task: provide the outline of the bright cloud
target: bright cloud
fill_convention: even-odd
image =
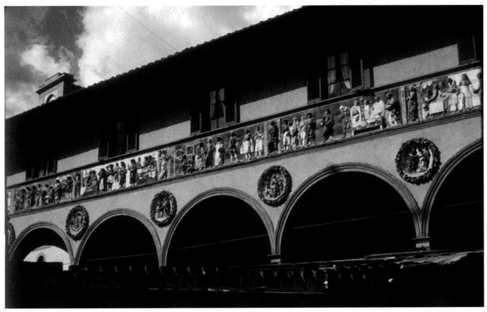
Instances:
[[[49,77],[59,72],[64,72],[69,73],[71,69],[71,63],[74,56],[71,52],[64,48],[61,48],[58,53],[59,60],[57,60],[53,57],[49,55],[48,47],[43,44],[34,44],[21,53],[21,66],[29,65],[33,66],[35,70]]]
[[[249,7],[244,9],[240,7],[200,7],[196,6],[170,7],[152,7],[90,7],[84,12],[83,21],[85,31],[78,39],[78,45],[83,51],[83,55],[78,64],[80,69],[79,78],[81,85],[88,86],[120,74],[175,53],[184,49],[224,35],[249,25],[285,12],[291,9],[290,7]]]
[[[7,118],[9,117],[30,109],[37,105],[38,99],[37,94],[32,91],[35,86],[28,84],[22,84],[14,88],[6,88],[5,92],[6,110],[5,114]]]
[[[250,22],[248,23],[254,24],[268,19],[284,13],[299,7],[300,6],[255,6],[257,7],[252,7],[249,11],[244,14],[244,17]]]

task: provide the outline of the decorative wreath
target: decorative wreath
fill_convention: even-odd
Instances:
[[[9,247],[12,245],[16,238],[15,230],[12,224],[13,223],[8,222],[7,225],[7,246]]]
[[[78,205],[71,209],[67,217],[66,222],[66,232],[73,240],[77,241],[81,239],[86,231],[89,225],[89,215],[86,209],[82,206]]]
[[[419,185],[431,181],[438,171],[441,164],[440,157],[440,152],[433,142],[425,138],[416,138],[403,143],[396,156],[396,168],[401,177],[406,181],[410,183]]]
[[[154,223],[160,227],[167,226],[172,221],[176,214],[177,208],[177,203],[175,198],[172,193],[166,191],[162,191],[156,194],[151,202],[150,211],[151,218]]]
[[[266,204],[273,207],[277,207],[281,205],[286,202],[291,192],[292,188],[292,178],[290,174],[284,167],[280,166],[272,166],[264,171],[258,181],[258,194],[261,200]]]

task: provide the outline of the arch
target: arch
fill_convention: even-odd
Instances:
[[[41,229],[45,229],[53,231],[57,235],[60,237],[63,242],[67,252],[69,253],[70,264],[74,264],[74,253],[70,241],[68,237],[63,230],[56,225],[52,223],[46,222],[39,222],[30,226],[23,231],[19,236],[11,247],[9,251],[9,261],[11,261],[22,241],[31,233],[37,230]],[[56,246],[61,248],[63,246]]]
[[[164,243],[162,257],[162,264],[164,267],[167,263],[168,252],[170,244],[178,226],[190,210],[207,199],[218,196],[228,196],[240,199],[241,200],[246,203],[256,211],[263,223],[270,241],[271,254],[275,254],[275,247],[274,243],[275,239],[275,233],[272,221],[265,210],[255,198],[239,190],[231,188],[215,188],[198,195],[185,205],[176,216],[168,230]]]
[[[283,210],[279,219],[276,234],[276,254],[281,254],[281,247],[284,230],[290,214],[292,210],[301,197],[313,186],[320,181],[335,174],[350,172],[363,173],[374,176],[386,182],[399,194],[406,204],[412,216],[417,238],[421,235],[420,218],[420,211],[416,201],[413,196],[404,184],[395,177],[372,165],[361,163],[345,163],[338,165],[332,165],[320,171],[303,182],[291,196]]]
[[[438,193],[449,176],[456,168],[462,162],[477,151],[481,151],[483,147],[482,139],[479,139],[468,145],[451,157],[442,167],[433,181],[426,194],[425,198],[423,202],[422,211],[423,211],[422,226],[426,238],[429,234],[430,219],[432,210],[437,198]]]
[[[149,232],[152,238],[155,245],[157,254],[158,261],[159,267],[161,264],[161,258],[162,250],[160,240],[155,227],[144,215],[138,212],[133,210],[120,208],[121,209],[112,210],[106,213],[101,216],[89,227],[82,240],[77,251],[75,261],[75,265],[80,265],[81,256],[91,235],[96,231],[96,229],[106,221],[112,218],[120,216],[126,216],[131,217],[137,220],[142,223]]]
[[[48,103],[55,100],[56,98],[57,97],[53,94],[50,94],[46,100],[46,103]]]

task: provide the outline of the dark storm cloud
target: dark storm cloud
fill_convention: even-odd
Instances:
[[[33,107],[37,105],[35,90],[53,73],[43,71],[31,64],[27,64],[22,58],[23,54],[35,45],[45,46],[43,57],[51,57],[54,63],[63,61],[65,63],[67,59],[71,59],[71,67],[74,72],[78,71],[74,59],[79,58],[82,52],[76,44],[76,36],[82,32],[81,14],[82,8],[78,7],[5,7],[5,69],[6,113],[7,117]]]
[[[76,43],[76,37],[80,35],[83,31],[82,17],[83,7],[51,7],[48,11],[45,17],[45,20],[42,31],[44,33],[49,34],[48,40],[56,45],[57,49],[62,46],[74,54],[75,59],[79,59],[82,55],[82,51]],[[76,75],[78,71],[76,62],[74,65],[73,72]],[[58,55],[53,55],[57,61],[59,60]]]

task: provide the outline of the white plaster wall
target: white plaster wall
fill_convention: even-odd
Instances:
[[[6,186],[9,187],[9,186],[24,182],[26,178],[26,173],[25,171],[7,177],[6,182]]]
[[[243,105],[240,106],[240,121],[244,122],[283,112],[297,108],[302,107],[307,105],[307,87],[303,87],[298,89],[254,102]]]
[[[417,77],[456,67],[459,63],[457,45],[453,45],[423,54],[418,55],[398,61],[379,66],[373,68],[374,78],[374,86],[377,87]]]
[[[57,172],[61,172],[77,168],[86,165],[94,163],[98,161],[98,148],[70,157],[58,160]]]
[[[182,139],[186,138],[190,136],[190,121],[187,121],[167,127],[147,133],[141,134],[139,138],[139,149],[142,150],[154,147],[160,145],[173,142]]]

